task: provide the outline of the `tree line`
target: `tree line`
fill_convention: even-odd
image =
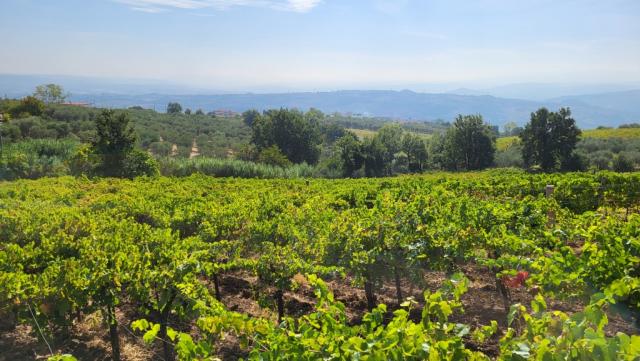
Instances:
[[[282,166],[305,163],[327,167],[342,177],[376,177],[407,173],[417,173],[430,170],[465,171],[480,170],[494,166],[496,151],[496,133],[494,128],[485,122],[481,115],[459,115],[445,133],[436,134],[428,140],[415,133],[405,131],[399,124],[388,124],[379,129],[373,136],[361,139],[352,132],[334,125],[339,130],[331,129],[330,123],[320,111],[313,109],[307,112],[285,109],[262,111],[250,110],[243,114],[244,122],[252,128],[251,144],[242,155],[245,159]],[[532,114],[529,123],[518,131],[522,144],[522,155],[527,169],[549,172],[579,170],[584,169],[584,164],[574,151],[581,134],[568,108],[562,108],[556,112],[542,108]]]
[[[60,106],[69,97],[60,86],[51,84],[38,87],[32,95],[19,100],[5,100],[0,102],[3,125],[0,129],[0,138],[11,141],[34,138],[66,138],[71,134],[85,144],[92,144],[91,153],[83,146],[70,164],[91,168],[94,173],[113,176],[129,176],[123,161],[134,156],[139,164],[147,164],[148,150],[157,158],[172,157],[190,151],[194,141],[209,154],[210,147],[217,157],[227,157],[285,168],[298,164],[312,166],[314,176],[331,178],[348,177],[377,177],[434,170],[459,171],[471,171],[496,166],[496,143],[497,131],[479,115],[459,115],[446,129],[431,136],[409,131],[401,124],[385,124],[370,136],[362,137],[345,128],[342,122],[313,108],[306,112],[295,109],[250,110],[243,113],[242,118],[219,120],[185,115],[180,104],[173,102],[167,105],[167,114],[154,116],[147,111],[134,109],[114,112],[76,107]],[[528,123],[523,128],[511,123],[507,130],[509,134],[517,134],[520,140],[517,151],[523,167],[535,171],[576,171],[586,169],[586,162],[582,153],[574,151],[581,135],[569,109],[562,108],[554,112],[543,107],[532,114]],[[615,170],[634,170],[634,164],[618,156],[614,162]],[[181,129],[189,125],[189,131],[166,140],[173,128]],[[106,141],[106,137],[122,137],[127,134],[133,138],[123,143],[117,139]],[[177,143],[182,153],[175,154],[171,147]],[[158,117],[165,117],[163,125],[153,124]],[[96,154],[103,154],[100,167],[96,162]],[[76,119],[78,112],[90,117]],[[135,116],[135,129],[131,121],[130,115]]]

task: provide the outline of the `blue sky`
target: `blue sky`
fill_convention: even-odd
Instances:
[[[0,73],[21,74],[53,74],[165,80],[203,87],[230,90],[249,90],[274,88],[304,90],[358,88],[417,88],[425,84],[457,84],[480,87],[522,82],[562,82],[603,83],[640,81],[640,1],[635,0],[350,0],[3,0],[0,4],[0,34],[3,40],[3,50],[0,56]]]

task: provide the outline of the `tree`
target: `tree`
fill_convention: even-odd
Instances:
[[[52,84],[46,84],[37,86],[33,96],[47,104],[59,104],[64,102],[69,96],[69,94],[64,92],[64,89],[60,85]]]
[[[358,170],[362,168],[364,162],[363,145],[358,139],[356,135],[348,131],[344,136],[340,138],[336,141],[336,145],[339,150],[340,155],[342,172],[344,177],[353,177]]]
[[[459,115],[454,122],[453,127],[448,130],[446,137],[444,146],[446,167],[452,170],[477,170],[486,168],[492,165],[494,161],[495,151],[495,138],[489,126],[485,124],[481,115],[469,115],[465,116]]]
[[[314,122],[319,123],[324,120],[325,116],[323,112],[315,108],[310,108],[304,115],[305,119],[312,123]]]
[[[435,169],[443,169],[447,168],[447,161],[445,149],[446,145],[446,135],[439,132],[434,134],[429,140],[428,145],[428,153],[430,156],[428,160],[429,162],[429,167]]]
[[[254,109],[244,111],[242,115],[244,123],[248,126],[251,127],[255,121],[257,119],[260,117],[260,113],[256,110]]]
[[[348,134],[344,127],[336,123],[330,122],[322,122],[321,125],[321,130],[323,142],[327,144],[333,144],[340,138]]]
[[[628,124],[623,124],[618,127],[619,129],[630,128],[640,128],[640,123],[630,123]]]
[[[392,174],[392,165],[395,155],[402,150],[403,130],[398,124],[388,124],[379,129],[374,138],[380,146],[385,149],[382,152],[384,167],[384,172],[387,176]]]
[[[504,125],[504,136],[517,136],[522,132],[523,128],[519,126],[514,122],[509,122]]]
[[[92,144],[93,150],[101,159],[100,165],[98,167],[98,172],[106,176],[123,176],[125,163],[127,156],[134,148],[136,137],[134,130],[129,124],[130,120],[127,112],[116,115],[112,110],[104,110],[96,119],[96,137]]]
[[[167,113],[170,114],[178,114],[182,112],[182,107],[179,103],[175,102],[169,102],[167,106]]]
[[[184,112],[184,114],[189,115],[191,115],[192,112],[191,109],[187,108]]]
[[[407,155],[408,159],[408,170],[411,172],[422,172],[425,168],[428,157],[427,148],[425,142],[418,135],[411,133],[407,133],[403,136],[402,143],[402,151]]]
[[[417,135],[403,132],[402,128],[396,125],[388,125],[381,128],[373,138],[368,138],[360,143],[355,134],[348,132],[336,141],[336,146],[339,151],[342,166],[343,176],[352,178],[364,165],[364,173],[368,176],[382,176],[397,173],[417,172],[421,171],[426,167],[427,155],[426,143]]]
[[[564,170],[572,164],[573,154],[582,131],[577,128],[575,121],[571,116],[571,111],[567,108],[562,108],[557,112],[551,112],[545,108],[541,108],[531,115],[531,119],[520,135],[523,144],[522,153],[525,167],[529,168],[536,167],[540,167],[543,171]]]
[[[13,117],[17,118],[26,116],[30,115],[37,116],[41,115],[44,111],[45,106],[43,102],[39,99],[34,96],[27,96],[21,100],[17,105],[10,109],[10,113]]]
[[[387,154],[388,150],[377,136],[373,138],[366,138],[363,143],[364,165],[365,175],[368,177],[380,177],[385,175],[385,171],[387,167],[387,163],[385,163],[385,158]]]
[[[204,113],[202,109],[197,109],[195,113],[195,115],[204,115]]]
[[[393,174],[403,174],[409,172],[409,158],[406,152],[400,151],[394,155],[392,163],[392,170]]]
[[[293,163],[300,163],[305,162],[309,164],[316,164],[319,158],[321,138],[318,120],[312,117],[307,117],[301,112],[296,110],[281,109],[277,110],[270,110],[254,120],[252,127],[253,132],[252,137],[252,142],[259,151],[274,145],[278,147],[285,156]]]

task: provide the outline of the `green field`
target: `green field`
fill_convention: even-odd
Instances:
[[[623,139],[635,139],[640,138],[640,128],[618,128],[616,129],[597,129],[583,130],[582,133],[583,138],[610,139],[614,138]],[[519,138],[514,136],[515,137],[502,137],[497,139],[496,144],[498,150],[504,150],[508,148],[514,143],[519,142]]]
[[[609,139],[613,138],[624,139],[635,139],[640,138],[640,128],[621,128],[619,129],[597,129],[583,130],[583,138]],[[501,137],[496,139],[496,146],[499,151],[505,150],[515,143],[519,142],[519,138],[515,136],[510,137]],[[373,130],[361,129],[355,129],[351,128],[347,129],[352,132],[362,139],[374,137],[377,132]],[[426,140],[430,139],[433,135],[423,133],[413,132]]]
[[[583,137],[594,138],[612,138],[629,139],[633,139],[640,138],[640,128],[621,128],[617,129],[599,129],[583,130]]]

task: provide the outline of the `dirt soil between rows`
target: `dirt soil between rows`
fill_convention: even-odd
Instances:
[[[450,321],[468,324],[473,328],[490,324],[492,319],[499,323],[499,332],[483,344],[476,344],[467,339],[467,347],[481,351],[492,357],[498,356],[498,342],[506,327],[506,314],[502,299],[497,292],[493,275],[488,269],[469,263],[460,268],[470,281],[468,292],[462,298],[464,313],[455,313]],[[99,313],[84,316],[74,322],[66,337],[44,333],[53,352],[71,354],[80,360],[110,360],[110,349],[107,329]],[[266,291],[258,292],[256,277],[246,272],[233,272],[219,278],[222,301],[228,309],[257,317],[264,317],[276,320],[275,303]],[[36,329],[26,324],[17,324],[9,313],[0,319],[0,361],[45,360],[50,354],[49,348]],[[163,360],[160,342],[150,347],[144,343],[140,334],[130,329],[131,322],[146,315],[138,313],[134,305],[122,304],[117,313],[120,326],[121,348],[122,359],[128,361]],[[352,279],[348,278],[328,280],[327,284],[334,293],[336,300],[345,303],[349,324],[357,324],[368,309],[364,290],[353,285]],[[446,279],[444,272],[430,272],[425,274],[423,286],[410,284],[407,280],[402,280],[403,297],[414,297],[418,303],[411,313],[412,319],[419,320],[424,290],[436,291]],[[313,311],[315,301],[313,290],[303,282],[295,292],[285,292],[285,310],[288,316],[298,317]],[[609,323],[606,327],[607,334],[612,337],[617,332],[638,335],[637,320],[611,308],[608,312]],[[219,357],[224,360],[236,360],[247,355],[234,335],[230,335],[216,345]],[[395,283],[388,281],[376,290],[377,302],[387,304],[390,313],[397,308]],[[547,308],[570,313],[579,311],[585,306],[581,301],[549,300]],[[521,303],[528,306],[533,297],[523,288],[511,290],[512,303]],[[194,325],[172,320],[171,327],[197,335]]]

